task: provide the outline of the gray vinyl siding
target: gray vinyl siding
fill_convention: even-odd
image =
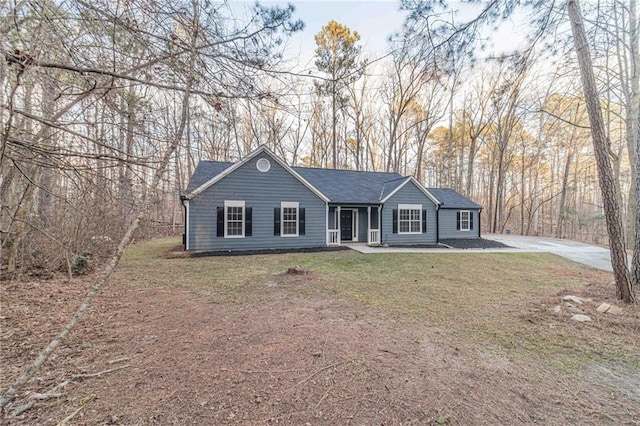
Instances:
[[[479,210],[475,209],[449,209],[441,208],[439,213],[440,237],[442,239],[452,238],[467,239],[479,238],[479,229],[480,225],[479,214]],[[466,211],[470,211],[473,217],[473,229],[466,231],[457,230],[457,212],[462,210]]]
[[[376,205],[375,207],[371,207],[371,229],[378,229],[378,208]]]
[[[368,212],[367,207],[359,207],[358,228],[358,242],[367,242],[368,238]],[[378,206],[371,206],[371,229],[377,229],[378,225],[377,218],[378,212]]]
[[[211,251],[321,247],[326,246],[326,203],[266,154],[260,154],[191,199],[189,205],[189,249]],[[231,238],[217,237],[217,207],[224,207],[224,200],[245,201],[245,208],[252,208],[252,235],[241,238]],[[299,202],[299,208],[305,208],[305,235],[296,237],[274,236],[274,208],[280,208],[282,201]],[[272,167],[265,174],[256,169],[256,160],[267,157]]]
[[[437,239],[436,220],[436,207],[435,203],[416,187],[413,182],[409,182],[384,203],[382,214],[382,244],[435,244]],[[419,234],[393,234],[393,209],[397,209],[399,204],[422,204],[422,210],[426,210],[427,218],[427,232]]]
[[[368,233],[367,224],[367,209],[362,207],[358,209],[358,242],[367,242],[367,231]]]

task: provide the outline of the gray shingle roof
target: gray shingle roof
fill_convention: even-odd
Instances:
[[[386,182],[384,185],[381,196],[380,197],[381,200],[385,198],[395,190],[401,185],[409,179],[408,177],[402,177],[399,179],[395,179],[391,181]]]
[[[389,193],[405,180],[400,174],[395,173],[373,172],[315,168],[295,167],[293,169],[312,185],[329,198],[332,202],[347,203],[378,204],[385,194]]]
[[[333,202],[342,203],[377,204],[408,179],[397,173],[376,172],[297,167],[292,167],[296,172]],[[235,163],[227,162],[201,161],[196,168],[186,189],[188,194]],[[428,188],[429,192],[441,203],[443,208],[480,208],[482,207],[452,189]]]
[[[235,163],[228,162],[206,161],[200,161],[191,177],[186,190],[187,194],[198,188],[200,186]]]
[[[436,199],[442,203],[440,208],[459,208],[476,209],[482,207],[456,191],[450,188],[426,188]]]

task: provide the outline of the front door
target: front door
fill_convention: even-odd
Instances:
[[[353,210],[348,209],[344,209],[340,211],[340,229],[341,241],[353,241]]]

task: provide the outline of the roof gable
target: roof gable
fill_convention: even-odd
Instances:
[[[419,183],[414,177],[410,176],[410,177],[405,178],[405,180],[392,191],[391,191],[380,201],[384,203],[396,193],[402,189],[405,185],[409,183],[413,183],[415,187],[427,196],[434,204],[438,205],[440,204],[439,200],[430,193],[429,190]]]
[[[312,185],[292,168],[270,151],[266,146],[262,145],[257,149],[238,162],[232,164],[225,168],[224,167],[226,163],[208,162],[213,164],[209,164],[209,168],[213,171],[222,170],[215,175],[186,194],[187,199],[194,197],[242,166],[260,154],[266,154],[316,195],[325,202],[330,201],[326,196]],[[198,180],[203,180],[200,176]],[[192,177],[189,185],[191,186]]]

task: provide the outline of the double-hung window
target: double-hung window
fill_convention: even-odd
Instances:
[[[418,234],[422,232],[422,205],[418,204],[398,204],[398,234]]]
[[[245,201],[229,201],[225,200],[224,205],[225,210],[224,213],[224,234],[225,238],[243,238],[245,235]]]
[[[299,202],[281,202],[279,207],[274,207],[274,236],[291,237],[305,236],[305,208],[299,207]]]
[[[458,214],[458,230],[463,231],[467,231],[471,230],[472,226],[472,219],[471,212],[469,211],[459,211]]]
[[[299,234],[299,202],[281,202],[281,236],[286,237],[297,237]]]

